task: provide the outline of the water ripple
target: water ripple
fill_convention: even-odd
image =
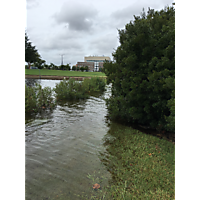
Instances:
[[[102,175],[108,176],[108,173],[102,164],[98,157],[98,153],[104,150],[102,139],[107,132],[108,128],[105,122],[105,116],[107,113],[104,98],[109,95],[109,87],[107,91],[99,97],[92,96],[88,99],[83,101],[67,102],[62,105],[58,105],[51,115],[46,115],[46,118],[41,119],[39,118],[33,119],[26,124],[25,141],[26,139],[26,199],[44,199],[46,198],[55,199],[62,194],[61,199],[77,199],[76,194],[89,191],[91,187],[91,182],[87,177],[88,173],[92,174],[96,170],[101,171]],[[52,84],[48,81],[50,85]]]

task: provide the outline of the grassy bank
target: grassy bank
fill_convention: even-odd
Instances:
[[[105,137],[104,144],[106,147],[107,154],[102,154],[100,158],[107,168],[107,169],[112,175],[112,179],[107,187],[101,187],[101,189],[95,190],[91,189],[91,197],[82,195],[82,199],[112,199],[121,200],[144,199],[155,200],[160,199],[164,200],[175,199],[175,145],[168,141],[149,135],[140,132],[129,127],[121,127],[113,126]],[[91,185],[98,183],[99,180],[103,178],[99,174],[99,177],[91,175],[87,177],[91,179]]]
[[[36,69],[25,69],[25,75],[39,75],[60,76],[82,77],[92,77],[96,76],[101,77],[106,77],[104,73],[100,72],[89,72],[73,71],[68,71],[58,70],[54,70],[40,69],[42,70]]]

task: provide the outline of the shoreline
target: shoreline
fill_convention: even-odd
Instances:
[[[61,80],[65,79],[68,80],[70,78],[75,78],[73,79],[81,81],[84,80],[86,78],[92,79],[90,78],[92,77],[82,77],[68,76],[61,76],[47,75],[25,75],[25,79],[44,79],[57,80]]]

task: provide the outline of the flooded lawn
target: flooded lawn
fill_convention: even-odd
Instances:
[[[104,98],[108,98],[111,94],[111,86],[106,86],[107,90],[100,95],[92,96],[85,100],[70,101],[60,104],[51,112],[46,112],[33,116],[26,115],[25,120],[25,200],[55,199],[72,200],[81,199],[78,195],[86,194],[89,198],[93,189],[93,182],[87,175],[95,175],[101,186],[101,188],[107,185],[112,176],[109,171],[109,166],[104,165],[101,158],[102,153],[106,157],[110,156],[106,150],[105,137],[108,139],[114,137],[111,133],[120,128],[126,127],[116,123],[109,124],[106,119],[107,110]],[[39,82],[43,88],[47,86],[54,88],[56,84],[61,80],[27,79],[29,80],[25,80],[27,85],[34,85],[35,82]],[[157,135],[158,132],[135,126],[136,129],[148,134]],[[165,138],[169,140],[174,138]],[[163,135],[159,133],[160,137]]]
[[[63,103],[57,106],[53,111],[40,114],[36,116],[30,116],[26,115],[25,150],[25,158],[26,170],[25,175],[26,181],[25,185],[26,197],[27,200],[52,199],[81,199],[76,195],[90,194],[92,187],[92,182],[87,176],[90,174],[101,174],[101,176],[109,178],[110,174],[109,173],[99,159],[99,154],[105,151],[103,144],[103,138],[109,129],[105,119],[107,111],[104,98],[108,98],[111,93],[109,86],[106,91],[101,95],[96,97],[92,96],[89,99]],[[26,84],[31,85],[38,81],[43,87],[48,86],[52,88],[55,87],[55,84],[61,82],[58,80],[35,80],[27,79]],[[104,181],[101,184],[101,186],[108,184]]]

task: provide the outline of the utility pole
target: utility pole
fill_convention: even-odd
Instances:
[[[61,56],[61,65],[63,65],[63,55],[66,55],[64,54],[60,54]]]

